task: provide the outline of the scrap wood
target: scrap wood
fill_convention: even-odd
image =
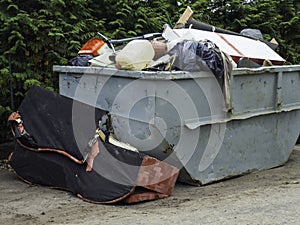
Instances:
[[[193,11],[192,10],[188,5],[184,12],[181,16],[177,22],[174,27],[174,29],[182,28],[189,19],[193,15]]]

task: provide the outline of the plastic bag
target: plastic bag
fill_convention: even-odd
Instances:
[[[172,55],[176,54],[176,59],[174,65],[177,69],[181,70],[190,71],[207,71],[211,70],[214,75],[219,79],[224,76],[224,66],[220,51],[216,45],[212,42],[208,40],[200,41],[185,40],[176,44],[169,52],[168,54]]]
[[[88,66],[90,65],[89,60],[93,58],[93,56],[91,55],[79,55],[69,60],[67,65],[72,66]]]

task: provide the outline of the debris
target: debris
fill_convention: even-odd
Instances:
[[[89,202],[106,204],[120,202],[132,203],[157,199],[171,196],[179,172],[177,168],[152,157],[124,148],[129,146],[109,137],[107,143],[103,131],[97,130],[97,136],[94,136],[97,122],[88,116],[92,111],[97,118],[107,115],[105,111],[88,106],[42,88],[33,86],[29,91],[19,108],[18,116],[13,121],[21,119],[26,123],[26,130],[36,138],[38,147],[29,146],[22,139],[18,139],[16,146],[9,160],[11,167],[21,179],[29,183],[43,185],[70,191],[82,199]],[[91,151],[86,161],[84,157],[85,145],[91,147]],[[72,112],[76,106],[76,113]],[[91,135],[95,138],[90,139]]]
[[[188,6],[173,28],[166,24],[163,27],[162,33],[155,33],[145,34],[140,36],[116,40],[116,39],[110,40],[98,31],[98,35],[102,38],[93,38],[86,43],[78,53],[78,57],[70,60],[69,65],[110,67],[125,70],[167,70],[178,69],[166,64],[163,67],[161,58],[175,50],[172,50],[178,43],[186,41],[199,42],[208,41],[219,48],[220,53],[228,57],[232,67],[247,67],[251,68],[264,66],[277,65],[283,65],[286,61],[274,51],[278,45],[274,37],[270,42],[265,40],[260,30],[249,28],[245,28],[239,33],[227,30],[197,21],[192,18],[193,10]],[[191,65],[180,69],[185,70],[193,71],[202,69],[201,63],[195,66],[195,62],[191,62]],[[183,50],[176,58],[188,58],[190,54]],[[116,52],[114,45],[123,44]],[[196,56],[206,54],[199,51]],[[220,64],[218,70],[224,70]],[[93,57],[88,59],[86,57]],[[201,60],[196,61],[201,62]]]
[[[150,41],[146,40],[131,40],[116,56],[116,63],[118,64],[118,68],[122,69],[133,70],[141,70],[147,67],[151,61],[154,57],[155,53]]]
[[[184,12],[179,19],[174,27],[174,29],[182,28],[188,20],[193,14],[193,11],[192,10],[188,5]]]
[[[78,54],[81,55],[86,54],[96,56],[100,55],[108,51],[112,51],[108,46],[102,39],[98,38],[93,38],[83,45],[83,47],[79,50]]]

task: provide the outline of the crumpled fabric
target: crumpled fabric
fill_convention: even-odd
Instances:
[[[211,70],[214,75],[219,79],[223,77],[224,73],[224,66],[220,51],[216,45],[212,42],[208,40],[200,41],[185,40],[178,43],[170,50],[168,54],[172,55],[176,54],[176,59],[174,63],[175,68],[186,71],[207,71]]]
[[[79,55],[69,60],[67,65],[72,66],[88,66],[90,65],[89,60],[93,58],[93,56],[91,55]]]

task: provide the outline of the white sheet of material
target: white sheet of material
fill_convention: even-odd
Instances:
[[[194,29],[176,29],[174,30],[182,39],[193,39],[197,41],[207,39],[213,42],[224,52],[237,59],[244,57],[254,60],[258,61],[269,60],[274,64],[281,65],[285,63],[285,59],[284,59],[278,54],[263,42],[249,38],[236,35],[224,34],[213,32],[205,31]]]

